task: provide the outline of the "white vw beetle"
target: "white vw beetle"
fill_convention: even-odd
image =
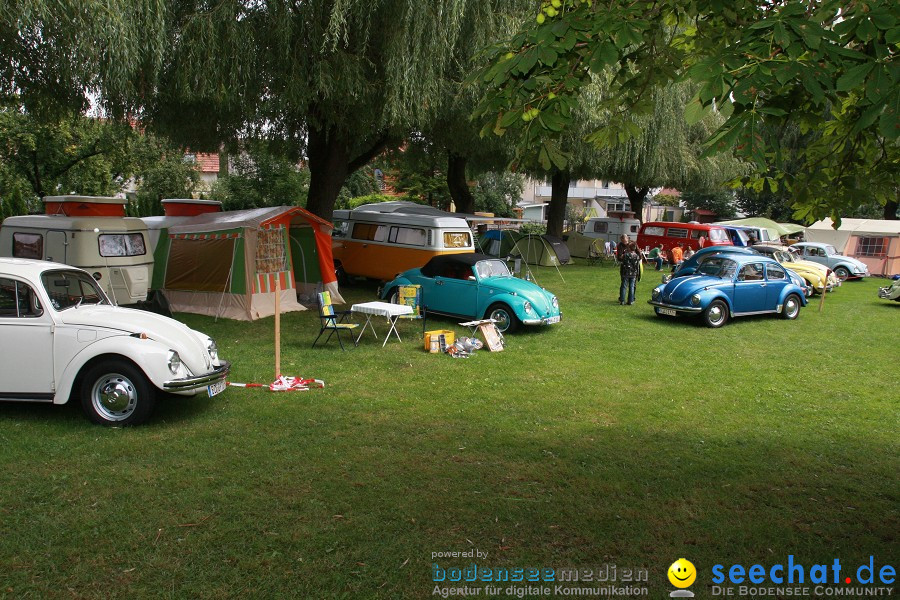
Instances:
[[[80,397],[83,409],[93,422],[106,425],[134,425],[145,421],[153,411],[157,390],[188,396],[203,392],[212,397],[224,390],[230,363],[219,359],[213,339],[175,320],[152,313],[113,306],[93,278],[85,271],[66,265],[34,260],[0,258],[0,399],[64,404],[72,397]]]

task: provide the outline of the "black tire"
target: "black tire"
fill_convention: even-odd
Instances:
[[[790,294],[785,300],[781,313],[781,317],[788,320],[796,319],[799,314],[801,306],[802,306],[800,298],[795,294]]]
[[[850,276],[850,272],[845,266],[839,266],[834,269],[834,273],[839,280],[843,282],[847,280]]]
[[[127,426],[138,425],[146,421],[152,413],[155,406],[156,391],[142,372],[128,361],[117,359],[112,359],[98,363],[85,372],[81,386],[81,401],[82,407],[88,418],[94,423],[106,426]]]
[[[721,327],[727,323],[729,314],[727,304],[721,300],[715,300],[702,312],[702,317],[704,322],[708,327],[715,328]]]
[[[496,326],[501,333],[511,333],[517,330],[520,324],[515,314],[506,304],[497,303],[490,306],[487,310],[484,316],[485,319],[494,319],[497,321]]]
[[[395,304],[399,304],[399,288],[396,287],[391,289],[385,297],[389,303]]]
[[[337,264],[335,267],[335,275],[339,286],[344,286],[349,285],[350,281],[349,277],[341,265]]]

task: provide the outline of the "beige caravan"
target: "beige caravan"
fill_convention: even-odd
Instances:
[[[146,299],[152,273],[153,257],[148,245],[147,227],[139,218],[124,217],[126,199],[77,196],[44,197],[46,214],[9,217],[4,220],[0,229],[0,256],[36,259],[63,263],[82,268],[93,275],[113,301],[118,304],[134,304]]]

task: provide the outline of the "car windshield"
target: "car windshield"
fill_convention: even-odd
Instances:
[[[476,270],[480,279],[485,279],[495,277],[511,277],[511,274],[506,263],[500,260],[485,260],[483,261],[479,261],[476,265]]]
[[[59,311],[87,304],[109,304],[109,302],[93,278],[85,272],[79,271],[49,271],[42,274],[41,281],[50,299],[53,308]]]
[[[729,259],[719,256],[712,256],[701,264],[697,270],[697,274],[726,278],[730,278],[734,273],[736,269],[736,263]]]
[[[773,256],[778,262],[783,263],[796,262],[793,256],[788,252],[782,251],[778,251],[773,254]]]

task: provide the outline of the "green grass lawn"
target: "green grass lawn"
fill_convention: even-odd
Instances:
[[[683,555],[697,566],[696,597],[710,597],[712,565],[785,563],[790,553],[800,563],[884,564],[899,566],[898,339],[900,304],[877,299],[878,279],[847,283],[828,297],[819,313],[817,296],[792,323],[768,316],[737,319],[718,331],[694,322],[656,317],[645,302],[657,279],[652,270],[638,288],[639,301],[631,307],[617,305],[618,275],[614,268],[578,266],[564,268],[565,284],[553,269],[538,269],[537,280],[560,296],[562,324],[507,336],[507,350],[460,360],[424,353],[418,321],[400,324],[404,342],[382,347],[371,338],[344,353],[334,344],[310,350],[319,327],[315,310],[283,316],[282,372],[324,379],[326,389],[292,393],[234,388],[215,398],[164,398],[148,425],[127,430],[89,425],[77,406],[0,404],[0,597],[23,598],[431,598],[433,564],[458,568],[474,562],[486,567],[596,568],[606,563],[649,570],[650,597],[668,597],[667,566]],[[234,362],[232,381],[269,383],[273,378],[273,318],[244,323],[180,314],[178,318],[218,339],[221,354]],[[432,559],[432,552],[474,550],[488,554],[483,559]],[[374,285],[343,290],[348,303],[374,299]],[[464,330],[448,319],[428,319],[429,328]]]

